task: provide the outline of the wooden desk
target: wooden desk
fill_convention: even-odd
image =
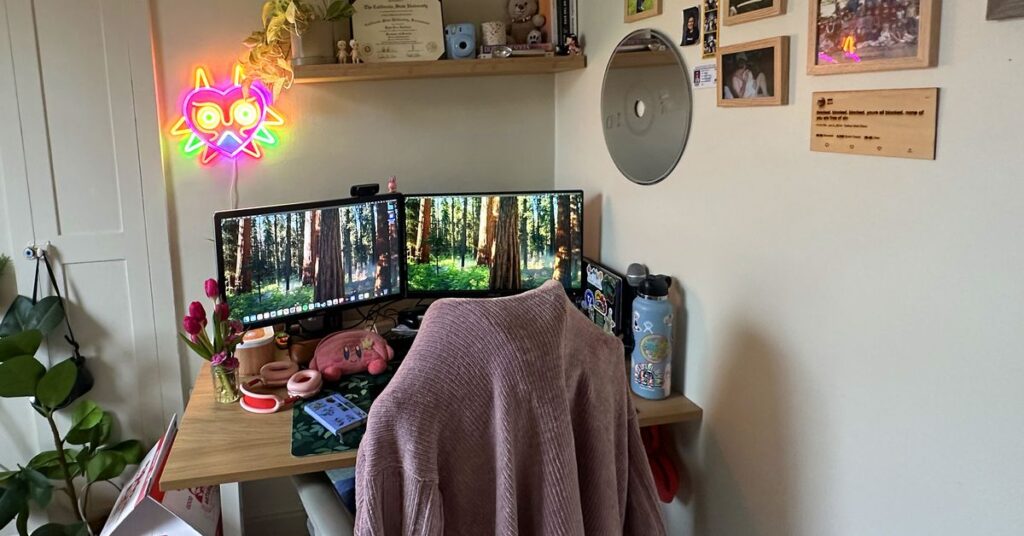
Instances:
[[[356,450],[339,453],[297,458],[291,455],[291,428],[292,414],[290,410],[268,415],[246,413],[238,404],[218,404],[214,401],[209,365],[205,363],[199,373],[160,481],[161,489],[170,490],[280,477],[354,466],[356,461]],[[666,400],[650,401],[633,396],[642,427],[701,419],[702,409],[682,395],[675,393]]]

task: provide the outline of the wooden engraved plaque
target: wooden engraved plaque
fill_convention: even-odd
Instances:
[[[811,151],[935,160],[938,88],[825,92],[813,93],[812,112]]]

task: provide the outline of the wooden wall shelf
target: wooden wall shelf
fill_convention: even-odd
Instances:
[[[586,68],[586,56],[581,56],[526,57],[495,59],[449,60],[363,64],[332,64],[299,66],[295,67],[295,83],[349,82],[362,81],[437,78],[552,74]]]

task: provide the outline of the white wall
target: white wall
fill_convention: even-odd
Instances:
[[[552,76],[376,82],[372,83],[297,85],[283,94],[277,107],[287,120],[280,145],[259,162],[243,161],[239,167],[239,207],[244,207],[346,197],[352,184],[386,181],[388,175],[397,175],[402,192],[470,191],[551,188],[554,163],[554,82]],[[235,59],[245,50],[240,42],[259,26],[261,0],[154,0],[157,83],[164,134],[166,179],[170,206],[172,262],[175,270],[175,299],[180,311],[189,301],[202,297],[202,281],[216,274],[212,213],[229,208],[230,163],[204,167],[179,152],[178,142],[166,133],[178,117],[182,95],[190,87],[193,67],[207,64],[215,78],[227,76]],[[274,480],[244,485],[243,492],[249,534],[283,533],[297,506],[288,480]],[[503,2],[483,3],[470,0],[451,0],[444,3],[446,22],[481,21],[501,17]],[[181,352],[188,365],[187,382],[192,383],[201,363],[198,357]],[[171,289],[162,290],[170,300]]]
[[[792,36],[791,106],[759,109],[716,109],[714,90],[696,91],[692,136],[680,167],[663,183],[650,187],[633,186],[617,173],[604,148],[598,107],[603,68],[617,39],[646,23],[623,25],[620,2],[587,2],[583,23],[591,68],[559,76],[557,83],[556,184],[581,186],[602,198],[601,257],[619,268],[638,260],[683,281],[689,318],[686,366],[675,368],[687,394],[706,410],[700,430],[678,431],[697,488],[693,504],[666,508],[676,534],[728,535],[1019,534],[1024,522],[1024,462],[1024,359],[1024,252],[1019,237],[1024,220],[1024,138],[1019,125],[1024,113],[1024,21],[984,22],[985,1],[945,1],[938,69],[820,77],[806,77],[807,1],[793,1],[786,16],[721,29],[721,43],[730,44],[779,35]],[[808,132],[812,90],[941,86],[938,157],[934,162],[810,153]],[[665,1],[665,14],[647,22],[680,39],[680,11],[695,2]],[[701,62],[697,46],[683,50],[688,66]]]

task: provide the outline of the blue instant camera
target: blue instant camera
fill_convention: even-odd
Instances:
[[[476,36],[475,25],[468,23],[446,25],[445,32],[445,37],[447,56],[450,59],[474,59],[476,55]]]

